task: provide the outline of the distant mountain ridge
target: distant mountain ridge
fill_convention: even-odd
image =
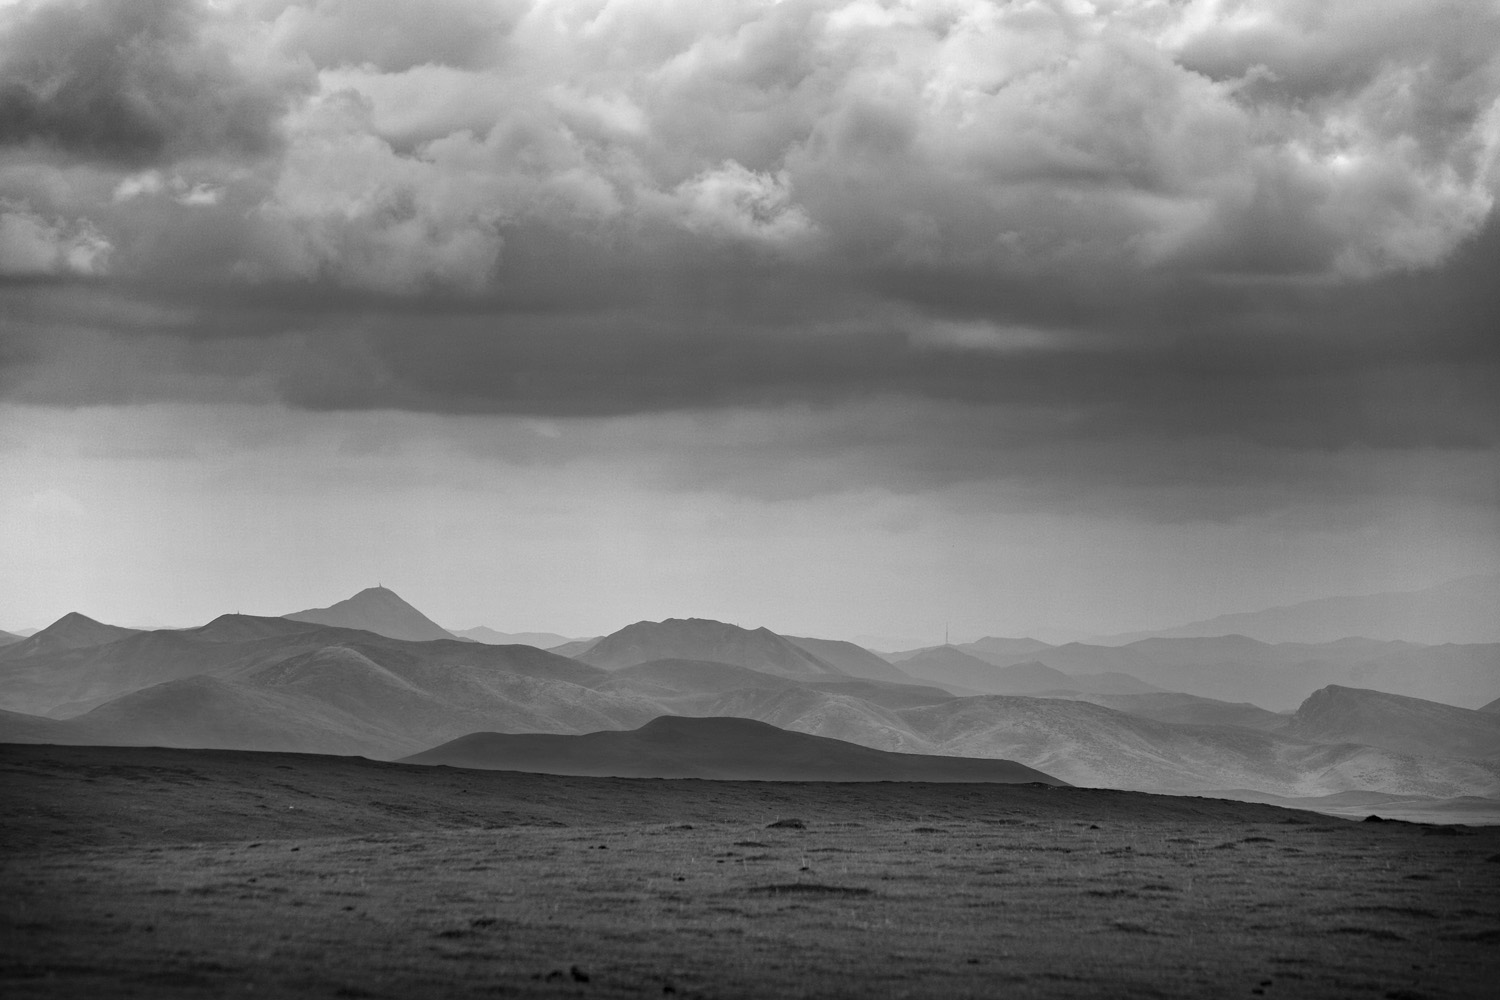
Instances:
[[[563,736],[477,732],[407,758],[401,762],[572,775],[663,778],[705,778],[738,780],[863,782],[878,781],[969,782],[1067,784],[1014,761],[886,752],[831,738],[784,730],[766,723],[740,718],[689,718],[666,715],[657,718],[638,729]]]
[[[973,644],[930,647],[904,656],[897,664],[910,676],[947,687],[955,692],[1015,695],[1038,695],[1056,692],[1072,692],[1106,694],[1141,694],[1160,690],[1150,684],[1123,672],[1065,672],[1030,657],[1033,641],[1024,641],[1015,645],[1017,662],[991,654],[977,655],[969,651]],[[1041,649],[1053,649],[1043,643]]]
[[[692,618],[637,622],[602,638],[576,657],[578,661],[611,670],[662,659],[680,659],[728,663],[782,676],[804,678],[848,676],[842,670],[827,661],[766,628],[748,629],[719,621]]]
[[[918,683],[915,679],[870,651],[851,642],[794,636],[784,636],[788,641],[850,676],[908,684]]]
[[[134,629],[102,623],[77,612],[70,612],[48,626],[23,639],[0,646],[0,659],[16,659],[101,645],[137,633]]]
[[[660,715],[744,717],[786,729],[892,752],[1012,760],[1074,784],[1179,791],[1241,789],[1279,795],[1318,795],[1358,789],[1439,797],[1500,794],[1500,762],[1414,755],[1347,742],[1331,744],[1259,729],[1260,716],[1249,716],[1251,726],[1163,722],[1078,700],[994,695],[955,697],[938,689],[829,674],[799,679],[714,661],[658,661],[610,671],[523,645],[493,646],[454,639],[414,642],[276,618],[224,616],[199,629],[134,634],[106,645],[0,662],[0,706],[14,710],[20,697],[79,706],[68,719],[0,711],[0,741],[189,746],[352,754],[388,759],[409,755],[475,731],[570,734],[637,728]]]
[[[1111,682],[1144,684],[1133,693],[1154,690],[1183,693],[1233,703],[1249,702],[1278,711],[1293,709],[1314,691],[1329,684],[1369,688],[1475,708],[1500,696],[1500,644],[1450,644],[1427,646],[1403,641],[1347,638],[1325,643],[1269,643],[1234,634],[1209,637],[1154,637],[1116,646],[1075,643],[1007,655],[966,646],[938,647],[895,654],[896,665],[909,673],[941,683],[997,693],[1041,693],[1034,687],[1001,687],[1005,670],[1024,663],[1040,664],[1069,676],[1070,682],[1057,688],[1097,694],[1128,694],[1132,689]],[[987,673],[975,660],[992,665]]]
[[[528,645],[543,649],[549,649],[575,641],[565,636],[548,632],[530,632],[508,633],[495,630],[484,625],[472,628],[459,630],[448,629],[453,636],[485,643],[502,645],[517,644]]]
[[[378,586],[363,590],[351,597],[326,608],[309,609],[281,616],[291,620],[368,631],[391,638],[412,641],[426,641],[456,637],[386,587]]]
[[[1500,695],[1495,646],[1437,646],[1355,639],[1320,645],[1263,643],[1246,637],[1152,639],[1122,647],[1009,645],[1018,662],[999,665],[950,646],[931,650],[987,683],[1027,691],[973,694],[963,685],[890,681],[888,665],[852,645],[697,619],[638,623],[593,644],[597,665],[520,644],[492,645],[452,637],[412,640],[292,618],[224,615],[198,628],[136,632],[77,616],[48,627],[53,646],[19,657],[0,646],[0,741],[192,746],[364,755],[382,758],[410,755],[473,732],[573,735],[637,729],[659,716],[732,717],[894,753],[1013,761],[1077,785],[1181,791],[1249,790],[1255,794],[1318,796],[1357,790],[1409,796],[1500,795],[1500,758],[1485,756],[1492,713],[1336,689],[1338,711],[1324,711],[1309,697],[1295,718],[1264,711],[1239,691],[1287,692],[1313,682],[1320,688],[1368,677],[1386,685],[1464,692],[1476,706]],[[1143,682],[1193,690],[1137,691]],[[921,667],[919,656],[895,671]],[[1061,683],[1070,690],[1034,691]]]
[[[1471,644],[1500,642],[1500,573],[1462,578],[1420,590],[1322,598],[1251,612],[1228,614],[1168,628],[1088,639],[1091,644],[1117,645],[1152,637],[1199,637],[1240,634],[1271,643],[1325,643],[1348,637],[1406,641],[1425,644]]]
[[[1288,736],[1328,743],[1348,742],[1383,748],[1400,753],[1500,760],[1500,715],[1380,692],[1330,685],[1312,694],[1299,708],[1282,732]]]

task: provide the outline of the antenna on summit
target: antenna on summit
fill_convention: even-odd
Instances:
[[[945,635],[944,644],[945,646],[950,645],[949,636],[949,627],[950,623],[945,623]]]

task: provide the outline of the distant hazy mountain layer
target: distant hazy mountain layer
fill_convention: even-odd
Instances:
[[[414,640],[298,619],[226,615],[196,630],[137,632],[70,615],[26,640],[0,648],[0,736],[10,740],[277,749],[399,758],[475,732],[565,734],[635,729],[660,716],[743,718],[882,751],[1016,761],[1075,784],[1182,790],[1241,788],[1277,795],[1329,794],[1364,789],[1410,796],[1500,793],[1492,725],[1500,715],[1394,696],[1415,687],[1460,693],[1467,704],[1484,705],[1500,695],[1495,646],[1416,646],[1359,639],[1320,645],[1269,645],[1242,637],[1153,639],[1113,648],[997,639],[915,652],[896,667],[856,646],[697,619],[639,623],[593,642],[575,659],[523,645],[491,645],[448,637]],[[431,621],[388,591],[371,590],[324,611],[379,615],[385,628]],[[1281,716],[1257,706],[1303,701],[1295,717]],[[1365,689],[1388,682],[1392,696]]]
[[[277,749],[387,757],[406,756],[473,732],[574,734],[636,728],[661,715],[737,717],[895,752],[1013,760],[1074,784],[1175,790],[1245,788],[1281,795],[1325,794],[1354,789],[1437,796],[1500,793],[1495,764],[1392,750],[1231,725],[1164,722],[1083,701],[1000,696],[954,697],[939,689],[840,676],[797,679],[728,664],[685,660],[661,661],[608,671],[525,646],[492,646],[455,640],[412,642],[276,619],[226,616],[198,630],[136,634],[101,646],[0,663],[0,691],[11,706],[17,696],[44,691],[83,706],[123,678],[141,685],[69,720],[0,714],[0,738],[17,741]],[[1245,708],[1198,701],[1189,706],[1243,715]]]

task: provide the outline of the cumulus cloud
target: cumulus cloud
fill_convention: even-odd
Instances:
[[[261,156],[276,146],[276,123],[286,104],[291,78],[255,80],[240,64],[240,50],[215,33],[213,8],[183,0],[134,0],[128,4],[100,0],[58,0],[48,3],[20,3],[0,14],[0,146],[36,146],[72,160],[134,166],[199,155]]]
[[[113,248],[97,229],[85,220],[70,222],[56,218],[48,218],[29,210],[25,205],[0,199],[0,277],[33,277],[67,275],[94,276],[105,273]]]
[[[559,419],[769,405],[847,406],[860,398],[935,400],[980,441],[1007,428],[1102,461],[1111,441],[1236,440],[1248,449],[1489,448],[1500,433],[1496,271],[1500,242],[1493,206],[1500,176],[1500,13],[1489,0],[1406,1],[1337,9],[1309,0],[1124,0],[1115,3],[831,0],[354,2],[350,0],[28,1],[0,10],[0,253],[14,321],[0,323],[0,389],[31,402],[276,397],[307,410],[387,408]],[[890,446],[893,467],[937,478],[1002,469],[1005,449]],[[109,272],[88,295],[33,279]]]
[[[1330,12],[1302,0],[1209,0],[1092,4],[842,0],[718,0],[712,3],[450,0],[439,3],[249,0],[234,2],[56,0],[18,4],[0,16],[0,142],[105,171],[216,157],[265,168],[243,171],[223,197],[258,209],[221,266],[226,283],[282,274],[382,292],[422,293],[443,285],[480,294],[503,282],[496,259],[548,252],[513,236],[530,226],[578,240],[627,241],[671,269],[700,242],[731,238],[787,248],[817,233],[820,260],[834,270],[947,269],[985,279],[1121,274],[1351,279],[1437,264],[1481,224],[1493,205],[1500,151],[1500,59],[1493,46],[1500,15],[1487,0],[1455,0],[1437,7],[1415,0]],[[150,256],[164,244],[119,234],[120,254]]]

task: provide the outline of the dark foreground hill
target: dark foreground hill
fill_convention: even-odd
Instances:
[[[473,733],[405,759],[406,763],[458,766],[566,775],[666,778],[702,778],[773,781],[893,781],[1067,784],[1041,772],[1007,760],[892,753],[829,738],[787,731],[761,722],[737,718],[692,718],[662,716],[638,729],[567,736],[528,734]]]
[[[1267,805],[1028,784],[790,783],[582,778],[384,764],[354,758],[149,749],[0,746],[0,814],[1,995],[20,998],[382,997],[831,998],[897,995],[975,997],[1488,997],[1500,964],[1494,944],[1500,829],[1341,821]]]

